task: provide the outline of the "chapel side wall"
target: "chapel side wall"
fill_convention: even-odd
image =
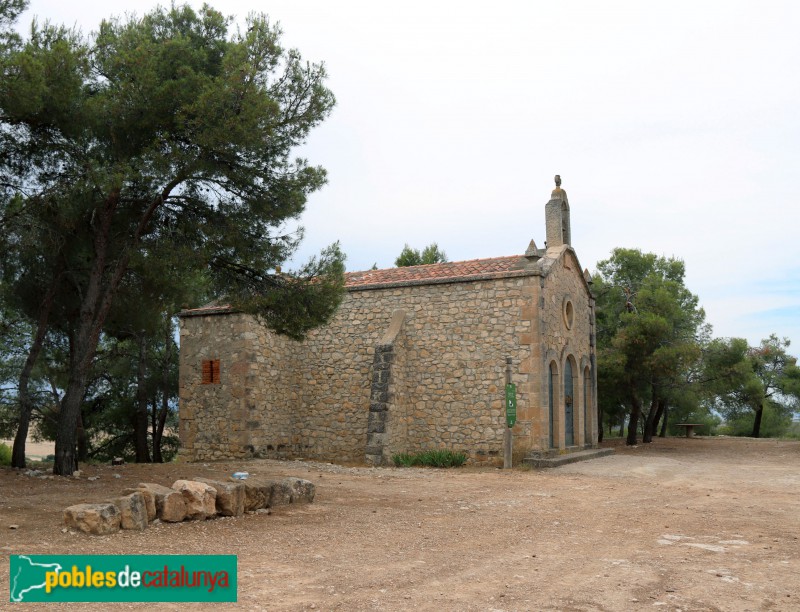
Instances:
[[[298,456],[304,451],[302,441],[297,431],[300,399],[297,389],[299,382],[298,366],[302,353],[302,343],[272,332],[264,325],[250,318],[254,337],[253,351],[250,355],[246,394],[247,427],[248,435],[246,450],[252,457],[277,459]]]
[[[298,343],[270,333],[250,316],[238,313],[225,313],[205,316],[185,316],[180,319],[181,357],[179,379],[179,398],[181,457],[191,461],[251,457],[273,450],[272,457],[293,453],[294,413],[286,408],[291,404],[293,389],[293,365]],[[220,384],[202,384],[202,360],[220,359]]]
[[[411,452],[441,448],[467,451],[473,460],[481,461],[502,455],[502,442],[505,425],[503,396],[506,356],[514,360],[516,382],[527,383],[529,375],[517,372],[517,364],[530,359],[531,346],[520,343],[522,335],[531,333],[531,321],[522,318],[523,309],[531,299],[525,283],[538,282],[533,276],[459,283],[422,285],[349,292],[330,324],[309,334],[299,363],[301,405],[297,429],[303,445],[303,456],[326,459],[363,461],[367,434],[371,372],[375,346],[387,329],[396,308],[406,312],[390,390],[398,404],[389,409],[390,430],[406,435],[406,448],[400,449],[396,439],[388,444],[390,452]],[[524,392],[517,398],[521,407],[527,400]]]
[[[542,297],[539,315],[543,356],[539,378],[541,403],[542,407],[538,431],[542,450],[549,447],[548,370],[550,361],[555,360],[558,367],[558,378],[556,392],[556,415],[554,431],[557,448],[565,448],[565,429],[563,421],[564,408],[563,404],[564,370],[567,358],[571,355],[577,368],[572,369],[575,387],[574,420],[575,446],[592,442],[585,439],[584,429],[583,378],[580,365],[589,361],[590,351],[591,318],[590,297],[578,260],[570,248],[554,262],[543,279]],[[572,327],[568,329],[565,319],[565,302],[569,298],[573,307]],[[590,431],[594,431],[595,412],[590,411]]]

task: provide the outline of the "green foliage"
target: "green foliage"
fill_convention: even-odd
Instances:
[[[5,444],[0,442],[0,466],[7,466],[11,464],[11,459],[12,451],[11,447],[10,447]]]
[[[232,304],[238,309],[255,315],[275,331],[295,339],[303,339],[309,331],[330,318],[339,306],[344,294],[344,255],[336,243],[323,250],[319,259],[314,258],[295,276],[278,274],[259,278],[254,283],[243,286],[231,296]]]
[[[0,0],[0,52],[5,52],[19,42],[19,36],[13,31],[12,26],[20,14],[28,7],[28,0]]]
[[[684,285],[685,268],[680,260],[643,253],[635,249],[615,249],[610,259],[600,262],[595,277],[599,405],[609,423],[619,424],[625,414],[629,414],[628,443],[635,443],[638,429],[636,425],[640,413],[645,416],[644,439],[653,434],[663,407],[667,412],[671,433],[678,433],[674,423],[693,422],[706,424],[711,434],[717,429],[721,414],[727,423],[717,430],[741,435],[750,426],[752,436],[758,436],[761,427],[768,427],[771,435],[785,431],[789,425],[786,414],[797,409],[800,399],[800,372],[795,359],[787,354],[788,340],[772,335],[757,347],[750,347],[744,339],[712,339],[697,298]]]
[[[697,297],[684,286],[685,267],[682,261],[643,253],[637,249],[618,249],[613,249],[611,258],[598,263],[598,271],[594,279],[594,288],[597,298],[596,320],[597,328],[599,406],[610,419],[618,421],[622,414],[629,413],[628,444],[636,444],[639,414],[645,418],[645,442],[653,436],[663,408],[691,400],[698,407],[698,400],[691,398],[691,382],[701,353],[700,342],[710,333],[704,322],[705,315]]]
[[[172,318],[161,315],[160,326],[144,337],[134,334],[104,335],[101,339],[97,355],[90,372],[85,395],[80,412],[83,434],[78,443],[82,460],[106,461],[118,456],[124,457],[128,462],[136,461],[136,420],[139,397],[144,399],[146,412],[144,425],[148,455],[155,461],[169,461],[177,451],[178,349],[173,336],[174,328]],[[59,347],[51,345],[47,347],[47,359],[51,364],[46,375],[52,388],[63,388],[67,376],[66,353],[59,354]],[[50,409],[44,409],[40,429],[46,439],[56,439],[59,412],[58,403],[51,400]],[[140,350],[143,340],[145,351]]]
[[[791,434],[792,414],[782,405],[769,402],[764,406],[759,435],[760,437],[775,438],[787,437]],[[733,436],[751,436],[756,415],[752,410],[734,415],[735,416],[718,428],[718,433]]]
[[[297,339],[329,319],[343,295],[343,256],[336,244],[295,274],[269,273],[295,252],[303,232],[287,233],[284,224],[301,216],[309,194],[323,186],[327,173],[292,154],[312,129],[327,117],[334,104],[323,65],[304,62],[297,51],[280,46],[280,29],[264,15],[250,15],[243,30],[229,32],[230,20],[210,7],[171,6],[144,15],[103,21],[94,35],[48,25],[33,28],[28,40],[3,46],[0,63],[0,218],[2,222],[0,271],[15,316],[45,325],[49,333],[70,338],[70,357],[59,414],[56,473],[70,474],[77,421],[98,344],[104,332],[119,338],[149,332],[151,306],[173,304],[177,296],[170,281],[178,276],[202,286],[201,294],[226,299],[235,307],[255,314],[276,331]],[[19,0],[2,0],[0,17],[13,17],[22,5]],[[135,308],[137,296],[147,308]]]
[[[412,249],[407,243],[395,261],[395,266],[400,267],[434,264],[437,263],[447,263],[448,260],[445,252],[439,250],[437,243],[433,243],[424,248],[422,252],[416,249]]]
[[[468,457],[464,452],[447,450],[431,450],[411,454],[409,453],[400,453],[392,456],[392,461],[396,467],[405,467],[422,466],[442,468],[459,467],[465,463]]]
[[[746,435],[742,432],[749,426],[751,436],[767,435],[771,437],[784,435],[790,425],[792,412],[797,410],[800,405],[800,369],[795,358],[788,354],[789,340],[772,334],[757,347],[750,347],[746,340],[739,338],[717,339],[711,342],[705,351],[704,374],[709,395],[715,409],[725,418],[728,430],[733,435]]]
[[[417,455],[408,453],[399,453],[392,456],[392,461],[396,467],[412,467],[419,464],[417,459]]]
[[[793,420],[788,428],[782,437],[790,439],[800,440],[800,422]]]
[[[216,292],[264,314],[264,320],[279,332],[299,337],[331,316],[341,292],[342,254],[334,246],[295,276],[266,273],[294,253],[300,238],[280,232],[285,221],[300,216],[308,194],[325,184],[325,171],[290,157],[291,148],[303,142],[309,130],[328,115],[335,99],[322,84],[326,76],[323,66],[304,63],[297,52],[279,45],[280,30],[263,15],[249,17],[246,32],[228,36],[228,19],[206,6],[198,14],[187,6],[173,6],[170,10],[158,9],[141,18],[104,21],[94,39],[85,39],[77,32],[47,26],[35,30],[26,45],[5,60],[7,77],[0,87],[3,124],[17,127],[1,134],[9,162],[1,172],[13,189],[26,183],[40,187],[21,203],[16,243],[61,258],[67,269],[90,266],[95,256],[109,259],[101,283],[115,294],[126,278],[116,281],[113,275],[136,265],[136,258],[148,252],[147,266],[167,260],[183,271],[206,268]],[[60,302],[75,313],[92,277],[70,279],[82,289],[75,297],[61,296]],[[40,295],[57,262],[53,259],[27,284]],[[108,253],[95,254],[93,244],[104,237]],[[35,236],[24,228],[38,228]]]

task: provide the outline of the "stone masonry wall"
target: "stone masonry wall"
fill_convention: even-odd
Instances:
[[[390,452],[412,452],[439,447],[467,451],[473,459],[482,460],[502,453],[504,361],[507,355],[520,361],[530,350],[520,346],[519,335],[529,331],[530,323],[520,321],[524,286],[532,277],[406,287],[349,292],[332,323],[312,333],[304,344],[303,380],[311,384],[302,389],[303,409],[301,436],[307,444],[306,456],[363,460],[367,434],[371,373],[376,344],[385,332],[396,308],[406,312],[401,345],[396,350],[388,418],[393,435],[389,444]]]
[[[559,247],[542,260],[543,273],[499,279],[349,291],[330,324],[312,332],[303,343],[276,336],[244,314],[188,316],[181,319],[181,435],[184,457],[196,460],[249,456],[274,457],[294,456],[339,461],[364,462],[376,352],[396,310],[406,311],[402,328],[392,345],[393,360],[386,401],[386,436],[382,437],[384,462],[394,453],[443,448],[466,451],[477,462],[503,458],[505,358],[512,357],[512,379],[517,385],[518,420],[514,430],[515,453],[549,448],[547,369],[551,359],[557,361],[562,394],[564,361],[571,356],[575,362],[575,444],[585,444],[581,363],[589,362],[589,296],[577,261],[570,246]],[[214,358],[221,359],[221,384],[200,385],[200,361]],[[565,298],[573,307],[571,328],[565,324]],[[556,427],[563,448],[563,422]]]
[[[255,335],[252,356],[248,373],[246,394],[247,402],[248,433],[245,451],[248,455],[261,458],[283,458],[300,455],[303,450],[303,443],[298,431],[301,398],[298,391],[300,366],[303,358],[303,343],[271,333],[267,327],[246,316]]]
[[[181,455],[191,460],[202,460],[252,456],[269,451],[272,456],[284,456],[296,452],[294,413],[289,408],[293,397],[297,400],[293,379],[299,344],[271,333],[249,316],[223,314],[182,318],[180,324],[181,355],[180,376],[180,399]],[[208,359],[220,359],[220,384],[201,384],[201,363]],[[253,443],[255,439],[260,446],[257,450]]]

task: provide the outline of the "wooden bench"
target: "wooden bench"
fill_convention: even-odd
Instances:
[[[701,427],[705,424],[689,423],[683,423],[681,424],[676,424],[677,427],[681,427],[685,428],[685,435],[687,438],[694,437],[694,427]]]

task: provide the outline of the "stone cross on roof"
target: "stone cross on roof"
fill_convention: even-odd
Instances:
[[[552,191],[551,198],[563,199],[561,200],[567,201],[567,196],[565,191],[561,187],[561,178],[558,174],[554,177],[556,188]]]

